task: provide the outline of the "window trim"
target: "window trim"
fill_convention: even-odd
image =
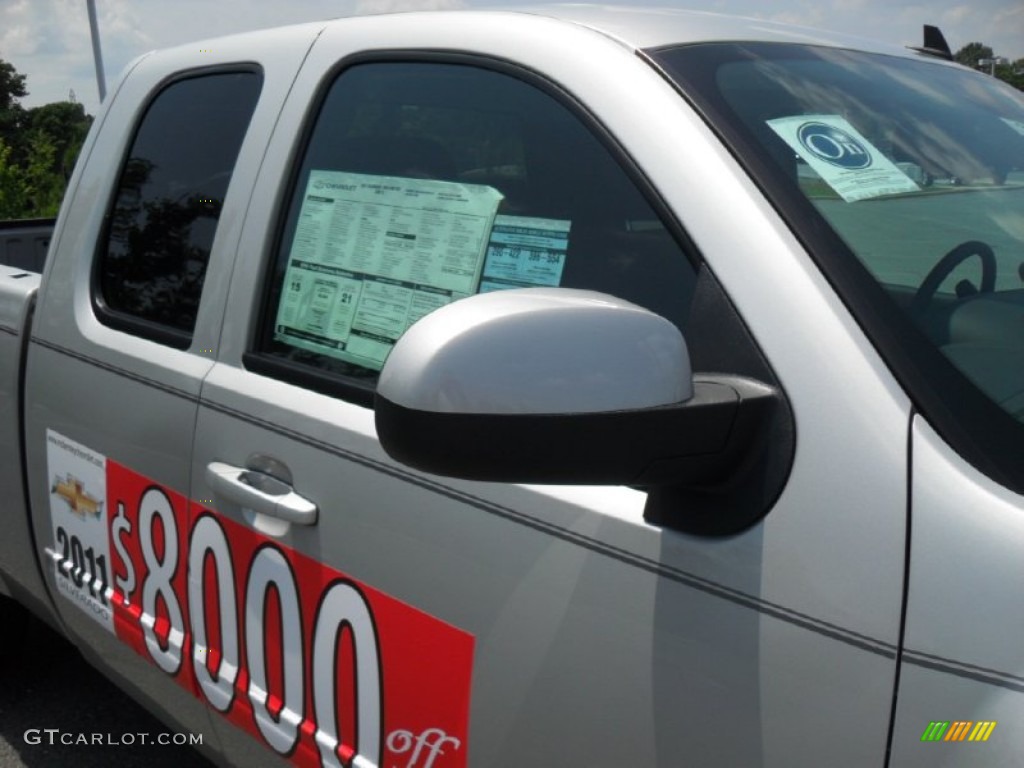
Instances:
[[[289,175],[279,193],[273,237],[268,238],[257,307],[252,316],[248,349],[242,356],[242,363],[247,370],[372,409],[376,384],[365,383],[356,378],[321,370],[279,357],[268,351],[272,339],[271,324],[267,321],[273,308],[274,275],[303,159],[329,93],[336,82],[348,70],[358,65],[382,63],[445,64],[470,67],[512,77],[548,96],[577,119],[609,154],[661,221],[696,275],[704,262],[699,251],[670,208],[630,155],[599,118],[568,90],[538,71],[500,57],[449,50],[388,49],[358,52],[342,58],[323,75],[306,111],[301,128],[289,154]]]
[[[152,87],[142,105],[136,111],[136,118],[129,139],[125,144],[117,170],[113,176],[106,207],[97,239],[93,246],[93,260],[90,272],[89,291],[94,314],[98,321],[107,327],[177,349],[186,350],[191,346],[193,333],[168,326],[116,309],[108,305],[103,294],[101,282],[101,262],[109,242],[110,230],[121,181],[131,153],[147,115],[156,101],[167,88],[179,82],[218,74],[255,74],[259,79],[259,87],[250,122],[258,109],[263,90],[264,70],[257,62],[237,62],[176,71],[161,79]],[[239,147],[240,156],[248,134],[248,127]]]

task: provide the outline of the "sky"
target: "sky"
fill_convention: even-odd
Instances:
[[[401,10],[472,8],[515,5],[515,0],[268,0],[95,0],[108,88],[113,85],[122,69],[135,57],[150,50],[240,31],[343,16]],[[996,54],[1013,60],[1024,58],[1024,2],[1020,0],[916,0],[773,0],[677,0],[672,6],[801,24],[902,45],[920,45],[923,23],[940,26],[953,51],[974,40],[991,46]],[[86,0],[0,0],[0,58],[9,61],[27,80],[28,96],[20,101],[26,108],[68,99],[71,92],[91,115],[97,112],[99,101],[91,44]],[[617,0],[622,4],[665,5],[669,0]],[[525,0],[524,5],[535,5],[537,0]]]

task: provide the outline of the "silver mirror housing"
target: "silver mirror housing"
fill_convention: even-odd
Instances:
[[[412,409],[442,413],[509,414],[595,413],[654,407],[686,401],[693,395],[692,378],[685,340],[677,328],[667,320],[632,303],[598,292],[559,288],[526,288],[487,293],[469,297],[438,309],[414,324],[395,345],[380,375],[377,393],[391,402]]]
[[[730,376],[693,378],[683,334],[668,321],[636,305],[601,293],[564,289],[517,289],[474,296],[440,308],[414,324],[395,346],[382,371],[375,398],[375,423],[383,447],[395,460],[426,472],[469,479],[507,482],[654,486],[721,482],[731,474],[772,403],[775,391],[754,381]]]

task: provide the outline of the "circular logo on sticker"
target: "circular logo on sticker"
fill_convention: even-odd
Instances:
[[[859,170],[869,167],[872,163],[872,157],[870,152],[861,141],[839,128],[822,122],[808,122],[800,126],[797,135],[802,146],[815,157],[832,165],[849,170]]]

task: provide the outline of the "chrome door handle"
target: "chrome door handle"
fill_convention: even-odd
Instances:
[[[291,486],[267,474],[234,466],[220,462],[210,462],[206,469],[206,481],[211,488],[233,502],[259,513],[302,525],[315,525],[319,516],[317,505],[296,493]]]

